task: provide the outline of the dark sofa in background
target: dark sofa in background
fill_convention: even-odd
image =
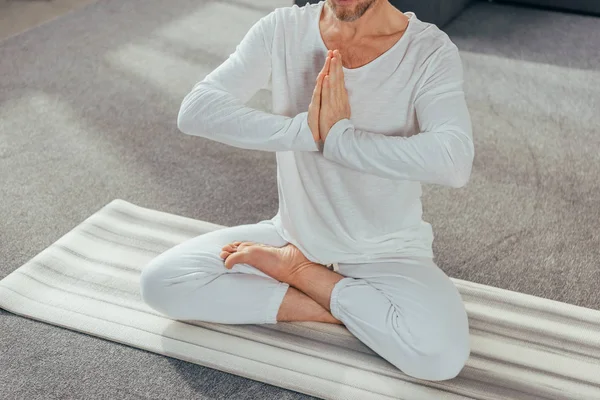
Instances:
[[[444,26],[459,14],[472,0],[390,0],[390,3],[403,11],[411,11],[415,13],[420,20],[436,24],[440,28]],[[600,14],[600,0],[512,0],[505,3],[523,4],[553,8],[560,10],[570,10],[585,13],[596,14]],[[303,6],[307,3],[318,3],[320,0],[295,0],[295,4],[299,6]]]
[[[436,24],[437,26],[442,27],[452,19],[458,15],[466,5],[473,0],[390,0],[390,3],[402,11],[411,11],[415,13],[420,20]],[[317,4],[320,0],[295,0],[295,4],[299,6],[303,6],[307,3]]]
[[[570,10],[585,13],[600,15],[600,0],[511,0],[510,3],[531,5],[540,6],[557,9],[558,10]]]

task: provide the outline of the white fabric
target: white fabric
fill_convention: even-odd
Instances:
[[[327,50],[319,32],[319,16],[325,2],[300,8],[295,6],[276,9],[253,26],[230,57],[195,86],[182,102],[178,120],[179,127],[184,133],[205,137],[237,147],[277,152],[279,210],[273,221],[280,235],[298,247],[312,261],[326,264],[347,262],[360,263],[402,256],[432,257],[433,233],[430,224],[422,220],[421,182],[459,187],[468,181],[474,155],[470,118],[464,99],[462,68],[458,50],[448,37],[434,25],[420,21],[414,13],[407,12],[410,22],[403,36],[389,51],[363,67],[344,70],[352,115],[334,125],[326,140],[323,153],[319,153],[307,123],[307,110],[317,75],[323,66]],[[273,114],[252,109],[244,105],[257,91],[270,85],[272,92]]]
[[[389,400],[393,399],[446,400],[477,399],[481,400],[566,399],[600,399],[600,311],[452,278],[464,301],[469,317],[471,344],[471,355],[460,375],[454,380],[439,382],[423,381],[409,377],[374,353],[343,326],[312,322],[284,323],[260,325],[230,325],[193,321],[175,321],[154,310],[143,302],[139,294],[140,272],[147,263],[161,253],[187,240],[224,227],[136,206],[123,200],[115,200],[84,221],[57,241],[0,281],[0,307],[13,313],[51,324],[290,389],[327,400]]]
[[[339,264],[337,263],[333,263],[326,266],[336,272],[339,272]]]
[[[337,264],[338,272],[345,277],[333,287],[330,306],[332,315],[342,322],[358,339],[409,376],[430,380],[446,380],[455,377],[465,365],[470,353],[468,320],[464,305],[457,289],[447,275],[428,257],[412,257],[372,264]],[[275,324],[278,311],[289,285],[272,278],[248,264],[238,264],[228,270],[219,256],[224,245],[238,241],[250,241],[280,247],[288,243],[279,235],[271,220],[259,224],[245,225],[214,231],[183,242],[157,257],[141,271],[141,295],[145,302],[156,310],[174,319],[191,320],[229,324]]]

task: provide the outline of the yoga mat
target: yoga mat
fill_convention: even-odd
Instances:
[[[0,307],[19,315],[103,338],[326,399],[346,400],[357,399],[600,399],[600,311],[599,311],[452,278],[463,298],[469,316],[472,352],[468,363],[456,379],[439,382],[422,381],[407,376],[365,346],[342,326],[307,322],[270,325],[224,325],[191,321],[175,321],[161,315],[144,304],[139,295],[139,275],[143,266],[155,256],[186,239],[223,227],[213,224],[140,207],[122,200],[114,200],[0,282]]]

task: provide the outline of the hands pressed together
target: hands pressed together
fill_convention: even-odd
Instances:
[[[350,118],[351,113],[347,90],[345,85],[341,53],[337,50],[329,50],[325,63],[316,80],[316,84],[308,111],[308,124],[312,132],[314,139],[322,150],[326,138],[332,126],[339,121],[346,118]]]

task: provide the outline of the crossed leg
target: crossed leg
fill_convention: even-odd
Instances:
[[[222,256],[223,247],[235,242],[253,242],[279,248],[287,245],[269,221],[263,223],[228,228],[202,235],[176,246],[158,257],[142,270],[141,286],[142,298],[153,308],[175,319],[184,319],[230,324],[254,324],[309,320],[344,324],[352,334],[407,375],[426,380],[444,380],[453,378],[462,370],[470,354],[469,331],[467,316],[460,294],[448,276],[429,258],[404,258],[369,264],[339,264],[339,273],[344,277],[336,283],[331,293],[330,312],[304,294],[285,283],[272,278],[250,264],[236,264],[230,269],[225,267]]]
[[[230,269],[225,268],[224,261],[220,256],[222,247],[237,240],[251,241],[275,247],[283,247],[288,243],[278,235],[275,229],[268,220],[263,223],[238,226],[211,232],[186,241],[166,251],[154,259],[142,270],[141,283],[141,294],[144,301],[154,309],[175,319],[199,320],[209,322],[232,324],[248,324],[275,323],[279,321],[313,321],[331,323],[341,323],[325,309],[305,294],[283,282],[279,282],[250,265],[241,263]]]

